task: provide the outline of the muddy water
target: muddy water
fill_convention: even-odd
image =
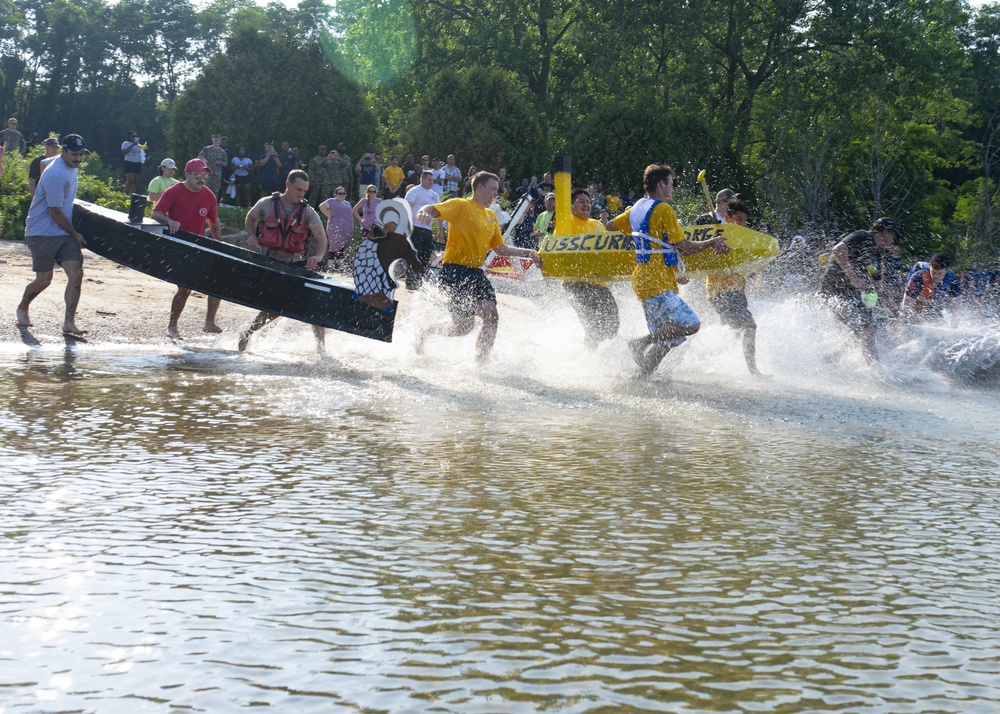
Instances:
[[[472,342],[443,340],[415,359],[405,330],[393,346],[338,339],[325,359],[313,355],[308,330],[280,326],[248,356],[235,355],[224,341],[205,350],[91,345],[30,349],[7,344],[0,357],[0,712],[226,712],[264,704],[282,712],[995,711],[1000,709],[1000,479],[996,390],[897,365],[874,375],[858,367],[858,353],[832,357],[821,331],[792,330],[805,307],[758,307],[762,364],[774,379],[750,380],[731,334],[710,326],[652,380],[634,380],[621,345],[581,358],[575,328],[543,337],[530,308],[502,326],[496,361],[480,372],[468,363]]]

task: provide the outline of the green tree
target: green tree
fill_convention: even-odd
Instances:
[[[463,166],[472,163],[481,168],[495,170],[505,166],[513,176],[524,175],[550,162],[551,156],[544,149],[539,119],[508,74],[500,70],[474,66],[458,71],[447,69],[438,73],[417,103],[411,127],[403,143],[440,156],[455,153]]]
[[[197,154],[214,131],[223,131],[231,137],[231,146],[246,144],[249,154],[255,155],[265,141],[286,139],[304,148],[343,141],[350,146],[369,145],[376,134],[374,119],[358,89],[330,67],[315,41],[300,47],[281,35],[243,27],[229,40],[226,53],[214,56],[173,105],[172,122],[169,134],[171,150],[180,162]]]

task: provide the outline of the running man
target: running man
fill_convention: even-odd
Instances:
[[[826,297],[835,316],[861,337],[864,354],[869,362],[878,362],[875,318],[873,309],[883,291],[881,264],[882,256],[892,248],[898,229],[895,220],[889,217],[884,217],[875,221],[870,231],[858,230],[846,235],[832,248],[821,286],[821,294]]]
[[[741,274],[733,272],[720,275],[709,275],[706,280],[706,289],[709,302],[718,314],[723,324],[743,333],[743,348],[745,360],[751,375],[764,376],[759,370],[756,361],[756,324],[749,307],[745,291],[747,278]],[[740,198],[727,200],[726,207],[725,223],[746,227],[749,219],[750,209]]]
[[[262,197],[248,213],[245,219],[245,227],[247,234],[247,246],[270,258],[289,264],[304,263],[307,269],[315,270],[327,253],[328,239],[320,217],[307,200],[310,184],[308,174],[300,169],[294,169],[287,176],[284,193]],[[240,352],[245,350],[253,333],[280,316],[262,310],[255,318],[249,328],[240,335],[238,345]],[[323,327],[313,326],[318,349],[322,352],[325,346],[325,331]],[[312,236],[313,251],[308,258],[304,257]]]
[[[436,204],[425,206],[419,211],[417,221],[427,224],[438,218],[448,221],[448,234],[439,281],[448,299],[451,323],[430,326],[418,338],[416,348],[418,355],[422,352],[426,339],[433,334],[456,336],[469,334],[474,328],[474,317],[479,316],[484,322],[477,338],[477,361],[482,362],[488,357],[495,341],[498,324],[497,302],[494,290],[482,268],[489,250],[503,256],[531,258],[540,268],[541,259],[537,251],[504,245],[496,215],[490,208],[498,195],[499,179],[495,174],[482,171],[474,175],[472,182],[473,198],[455,198]]]
[[[212,237],[216,240],[221,240],[221,229],[218,217],[216,195],[206,184],[206,180],[211,171],[203,159],[195,158],[185,164],[185,180],[167,188],[159,198],[152,213],[152,219],[167,225],[167,232],[173,234],[180,230],[203,236],[207,224]],[[172,300],[167,332],[170,338],[179,339],[178,321],[192,290],[178,285],[177,292]],[[216,297],[208,296],[205,323],[203,329],[205,333],[220,333],[224,330],[215,322],[221,299]]]
[[[730,249],[721,235],[706,241],[693,242],[686,238],[669,203],[673,193],[674,170],[666,164],[650,164],[644,171],[642,179],[646,196],[605,225],[609,229],[632,235],[635,241],[637,264],[632,274],[632,288],[642,305],[650,333],[629,343],[633,357],[643,374],[651,374],[670,350],[700,329],[700,321],[694,312],[678,295],[677,272],[680,256],[693,255],[710,248],[721,254]]]
[[[584,327],[586,347],[594,350],[602,341],[616,336],[619,326],[619,312],[617,304],[607,283],[595,278],[563,280],[563,288],[568,293],[570,302]],[[591,234],[605,231],[605,227],[599,220],[591,218],[592,200],[588,190],[579,187],[571,192],[571,211],[570,234]]]

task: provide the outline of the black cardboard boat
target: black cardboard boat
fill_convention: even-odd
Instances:
[[[183,231],[173,235],[165,232],[165,226],[145,217],[141,223],[130,223],[126,214],[78,200],[75,204],[73,215],[77,229],[86,239],[88,249],[101,256],[156,278],[231,302],[313,324],[385,342],[391,342],[397,303],[386,312],[358,302],[351,287],[332,277],[268,258],[248,249]]]

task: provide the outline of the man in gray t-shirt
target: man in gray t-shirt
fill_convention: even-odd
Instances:
[[[305,256],[305,268],[315,270],[322,259],[326,256],[328,239],[321,220],[315,210],[306,201],[310,186],[308,173],[297,168],[289,173],[285,183],[285,191],[277,196],[277,200],[271,196],[262,197],[247,214],[245,221],[247,236],[247,246],[271,258],[286,263],[300,262]],[[262,310],[256,317],[250,327],[241,334],[238,345],[240,351],[245,350],[253,333],[279,316]],[[325,343],[325,331],[323,327],[313,326],[318,348],[322,351]],[[312,246],[311,254],[306,257],[307,248]]]
[[[71,133],[61,141],[61,155],[55,158],[41,174],[27,216],[24,241],[31,253],[35,278],[25,289],[22,300],[15,311],[18,327],[30,327],[29,307],[32,301],[51,284],[55,263],[66,272],[68,283],[65,293],[65,316],[62,330],[66,336],[79,337],[87,332],[76,325],[75,320],[83,278],[83,257],[81,249],[85,244],[85,239],[72,225],[73,205],[76,197],[79,167],[87,152],[83,138]]]

